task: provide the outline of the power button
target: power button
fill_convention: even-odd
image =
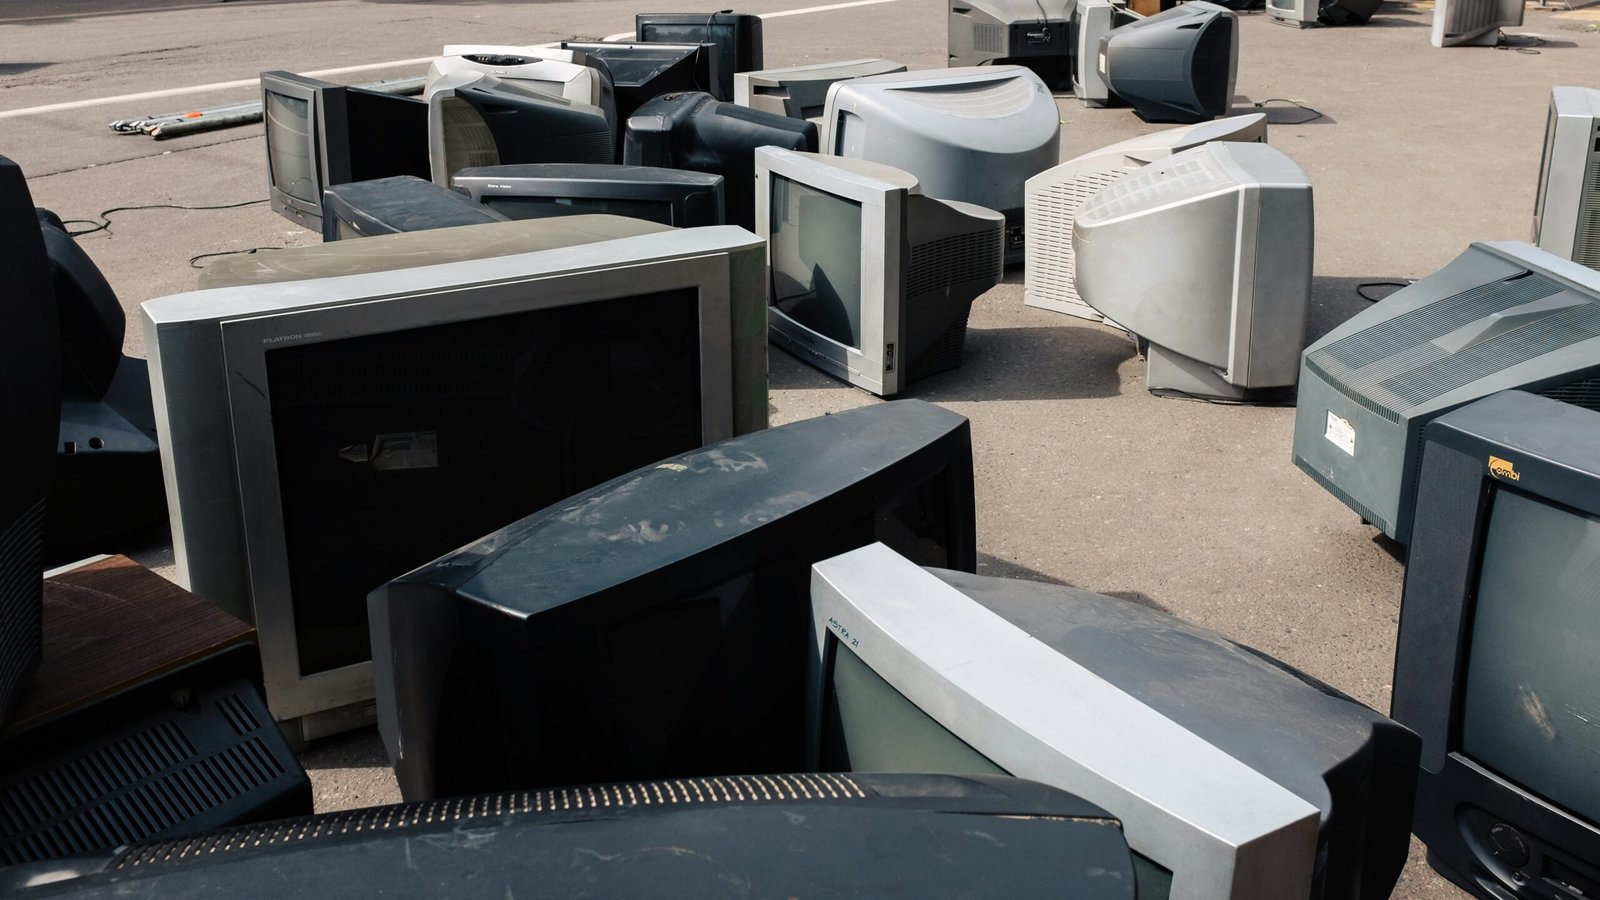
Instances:
[[[1530,856],[1528,847],[1525,840],[1515,828],[1503,823],[1497,823],[1489,829],[1487,837],[1488,846],[1494,856],[1513,869],[1519,869],[1528,863]]]

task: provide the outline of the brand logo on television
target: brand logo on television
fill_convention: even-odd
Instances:
[[[840,639],[848,643],[853,647],[859,647],[859,640],[852,635],[845,626],[834,617],[830,617],[828,621],[829,627],[837,633]]]
[[[1028,43],[1050,43],[1052,39],[1050,32],[1046,30],[1044,31],[1033,31],[1025,32],[1025,38]]]
[[[298,333],[265,338],[263,339],[262,343],[267,345],[313,338],[320,336],[321,332],[309,332],[307,333]]]
[[[1488,466],[1490,473],[1498,478],[1513,481],[1520,481],[1520,474],[1516,470],[1514,464],[1510,461],[1491,455],[1488,459]]]

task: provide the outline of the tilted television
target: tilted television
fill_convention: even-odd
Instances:
[[[383,582],[548,504],[649,461],[765,424],[765,367],[757,385],[742,383],[765,357],[759,338],[763,246],[752,234],[728,226],[680,231],[608,216],[471,226],[375,237],[278,252],[280,271],[301,254],[316,259],[308,280],[263,282],[151,300],[143,305],[179,581],[258,628],[268,703],[275,717],[304,739],[372,721],[372,687],[365,596]],[[548,250],[413,268],[438,247],[482,247],[501,229]],[[636,235],[596,242],[593,231]]]
[[[724,101],[734,100],[733,81],[735,73],[760,70],[763,66],[763,48],[762,21],[759,15],[721,11],[712,13],[642,13],[635,16],[635,39],[642,43],[693,43],[705,45],[715,57],[716,83],[703,89]]]
[[[1079,207],[1072,228],[1075,286],[1083,302],[1143,340],[1147,365],[1146,387],[1154,393],[1239,401],[1280,398],[1296,383],[1311,291],[1314,227],[1312,188],[1305,171],[1281,151],[1262,143],[1214,142],[1168,156],[1098,191]]]
[[[1322,0],[1319,4],[1318,19],[1323,24],[1336,26],[1367,23],[1382,4],[1383,0]]]
[[[889,60],[872,58],[830,63],[822,63],[738,73],[734,77],[734,102],[742,106],[804,120],[818,120],[823,116],[828,92],[833,83],[859,78],[906,71],[906,65]]]
[[[1071,88],[1073,58],[1071,26],[1076,0],[1069,0],[1048,6],[1035,0],[948,0],[947,43],[948,67],[965,67],[988,65],[1018,65],[1031,69],[1047,85],[1055,89]]]
[[[1492,46],[1500,43],[1503,37],[1500,28],[1522,26],[1525,7],[1523,0],[1438,0],[1434,8],[1430,37],[1431,45],[1436,48],[1455,46]]]
[[[629,216],[676,227],[693,227],[724,224],[723,179],[721,175],[648,166],[565,164],[537,164],[466,169],[453,175],[452,186],[495,213],[514,220],[586,214],[604,214]]]
[[[1421,735],[1422,753],[1413,831],[1427,847],[1429,865],[1477,897],[1543,900],[1594,896],[1600,889],[1600,731],[1593,725],[1600,682],[1594,649],[1600,638],[1600,607],[1595,602],[1596,571],[1600,571],[1600,413],[1519,391],[1505,391],[1439,416],[1423,432],[1416,517],[1408,555],[1395,661],[1393,715]]]
[[[1294,461],[1303,471],[1368,522],[1401,544],[1410,541],[1424,426],[1438,415],[1502,390],[1521,389],[1597,409],[1600,400],[1600,273],[1520,242],[1475,243],[1445,267],[1365,309],[1308,347],[1303,355],[1293,446]]]
[[[614,160],[614,136],[610,119],[601,108],[528,89],[474,71],[442,76],[429,91],[429,127],[428,144],[432,181],[448,187],[450,176],[460,169],[504,164],[554,162],[608,163]]]
[[[1101,108],[1111,105],[1115,101],[1099,64],[1101,39],[1118,27],[1143,18],[1143,16],[1112,0],[1076,0],[1071,21],[1071,33],[1074,44],[1072,90],[1079,102],[1086,107]]]
[[[972,301],[999,282],[1003,274],[1004,218],[994,210],[922,196],[916,177],[891,167],[862,160],[763,148],[756,151],[757,233],[767,239],[771,274],[769,319],[772,341],[812,366],[880,396],[893,397],[917,379],[960,366]]]
[[[504,221],[509,218],[449,188],[412,176],[399,176],[329,186],[324,193],[323,238],[325,242],[373,236]]]
[[[1025,184],[1025,217],[1037,227],[1025,250],[1025,304],[1099,322],[1106,318],[1080,298],[1076,287],[1072,240],[1073,224],[1078,211],[1096,192],[1151,163],[1211,141],[1267,142],[1266,115],[1255,113],[1162,131],[1123,141],[1083,155],[1031,177]]]
[[[1600,89],[1556,85],[1552,90],[1541,159],[1533,221],[1533,242],[1540,248],[1600,270]]]
[[[794,771],[803,764],[808,571],[814,561],[880,540],[919,560],[971,572],[976,564],[971,437],[966,418],[930,404],[909,400],[860,408],[775,427],[663,459],[549,507],[384,585],[370,599],[379,725],[404,797],[417,799],[611,778],[648,778]]]
[[[1237,16],[1233,11],[1202,0],[1191,1],[1114,29],[1102,37],[1097,56],[1099,70],[1111,93],[1127,103],[1145,120],[1155,122],[1195,123],[1223,116],[1231,109],[1237,69],[1239,38]]]

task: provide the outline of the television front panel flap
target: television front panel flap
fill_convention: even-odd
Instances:
[[[1368,307],[1307,348],[1303,354],[1293,446],[1294,463],[1366,521],[1403,544],[1410,540],[1424,426],[1438,415],[1498,391],[1520,389],[1592,408],[1600,408],[1600,273],[1521,242],[1475,243],[1442,269]]]
[[[822,732],[828,667],[856,661],[997,770],[1062,788],[1104,807],[1122,821],[1130,847],[1172,873],[1171,897],[1192,900],[1309,897],[1318,845],[1319,808],[1232,755],[1022,629],[945,581],[878,543],[812,565],[812,646],[809,671],[808,740],[816,743]],[[809,753],[813,764],[822,763],[820,742]]]
[[[1436,48],[1455,46],[1492,46],[1502,41],[1501,28],[1522,26],[1525,6],[1524,0],[1438,0],[1434,9],[1430,38],[1431,45]]]
[[[571,61],[572,52],[564,50],[541,51],[539,56],[486,53],[441,56],[430,63],[425,83],[424,100],[430,96],[440,79],[453,74],[477,72],[530,89],[580,103],[600,106],[601,92],[599,73],[594,69]],[[547,58],[546,53],[566,56],[566,60]]]
[[[1097,64],[1112,93],[1133,107],[1143,119],[1153,122],[1195,123],[1226,115],[1231,108],[1237,72],[1239,37],[1237,16],[1233,11],[1202,0],[1195,0],[1114,29],[1101,40]]]
[[[738,73],[734,77],[734,102],[738,105],[799,119],[819,119],[823,114],[829,88],[835,83],[852,79],[907,71],[904,64],[889,60],[872,58],[832,63],[823,63]]]
[[[733,434],[729,300],[734,255],[759,246],[747,231],[723,227],[671,231],[550,251],[353,276],[196,292],[148,301],[143,307],[180,580],[258,627],[268,704],[279,720],[297,720],[303,738],[370,722],[372,687],[365,595],[383,582],[555,500],[655,459]]]
[[[1117,143],[1073,159],[1030,178],[1025,185],[1025,216],[1038,225],[1026,247],[1024,304],[1118,326],[1079,298],[1075,282],[1072,230],[1077,211],[1093,194],[1148,164],[1211,141],[1267,142],[1266,115],[1254,113],[1165,130]]]
[[[1540,248],[1600,270],[1600,90],[1570,86],[1554,86],[1552,91],[1543,147],[1533,223],[1533,242]]]

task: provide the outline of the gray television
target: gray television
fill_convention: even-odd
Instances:
[[[1239,24],[1234,11],[1202,0],[1194,0],[1113,29],[1101,39],[1097,57],[1098,72],[1113,94],[1132,107],[1141,118],[1153,122],[1194,123],[1226,115],[1231,108],[1238,64]]]
[[[471,168],[458,171],[451,178],[452,187],[496,213],[512,220],[588,214],[622,215],[678,227],[694,227],[725,224],[722,175],[656,167],[603,164],[552,163]]]
[[[866,161],[764,147],[755,152],[757,233],[767,240],[771,283],[770,332],[773,342],[821,370],[880,396],[893,397],[915,380],[961,365],[968,317],[973,300],[1001,281],[1005,219],[998,213],[974,205],[922,196],[916,177],[895,168]]]
[[[1148,390],[1158,394],[1235,401],[1282,398],[1296,382],[1310,296],[1314,235],[1312,187],[1304,170],[1280,150],[1260,143],[1212,142],[1149,165],[1092,195],[1079,209],[1073,224],[1074,283],[1083,302],[1137,336],[1145,347]]]
[[[971,203],[1001,212],[1006,218],[1006,264],[1022,263],[1024,255],[1023,187],[1027,178],[1059,162],[1060,113],[1049,90],[1035,73],[1019,66],[985,66],[908,72],[839,82],[830,88],[825,112],[823,153],[883,163],[913,174],[928,196]]]
[[[1102,108],[1113,104],[1114,98],[1099,64],[1101,39],[1116,28],[1145,17],[1112,0],[1077,0],[1072,16],[1072,39],[1074,43],[1072,91],[1082,105],[1092,108]]]
[[[258,628],[268,708],[292,736],[307,740],[374,721],[366,594],[391,578],[566,496],[656,459],[765,425],[764,247],[740,228],[666,229],[629,219],[595,217],[492,224],[367,238],[304,248],[300,280],[270,280],[155,299],[142,306],[179,581]],[[495,243],[485,229],[521,234],[540,251],[414,267],[436,247]],[[391,256],[386,270],[344,275],[385,254]],[[607,228],[627,237],[584,243]],[[735,383],[755,370],[760,385]]]
[[[1367,308],[1304,350],[1293,444],[1294,463],[1366,521],[1400,543],[1410,543],[1424,426],[1441,414],[1498,391],[1516,389],[1600,410],[1600,272],[1521,242],[1475,243],[1443,268]]]
[[[1538,247],[1593,268],[1600,268],[1600,89],[1556,85],[1552,89],[1543,147],[1533,221],[1533,241]]]
[[[1523,22],[1525,6],[1524,0],[1438,0],[1434,9],[1430,34],[1430,44],[1436,48],[1459,46],[1492,46],[1501,42],[1501,28],[1521,26]]]
[[[1025,185],[1025,216],[1037,225],[1025,251],[1025,304],[1099,322],[1107,321],[1102,314],[1081,300],[1076,289],[1072,238],[1073,224],[1078,211],[1096,192],[1151,163],[1211,141],[1267,142],[1266,115],[1254,113],[1169,129],[1106,146],[1035,175]]]
[[[1071,31],[1075,0],[1047,5],[1036,0],[948,0],[947,53],[949,67],[967,67],[985,65],[1016,65],[1028,67],[1053,89],[1071,88],[1073,58]]]
[[[835,83],[852,79],[907,71],[904,64],[884,59],[870,58],[839,62],[813,64],[738,73],[734,75],[734,102],[738,105],[804,120],[819,120],[823,115],[829,88]]]
[[[1273,23],[1303,29],[1318,26],[1320,0],[1266,0],[1265,10]]]

